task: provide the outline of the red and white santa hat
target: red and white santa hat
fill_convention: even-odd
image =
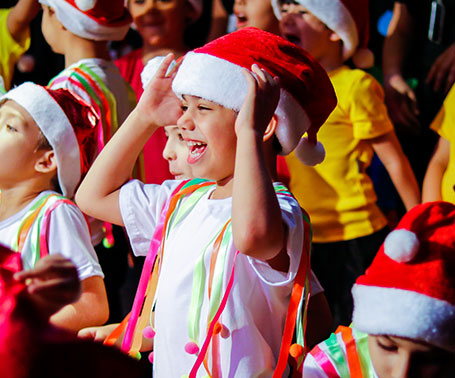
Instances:
[[[39,0],[40,3],[49,6],[55,11],[57,19],[61,22],[63,26],[79,37],[97,41],[115,41],[124,39],[132,22],[132,18],[124,4],[124,0]]]
[[[273,76],[279,77],[281,88],[279,103],[275,112],[277,119],[276,135],[282,147],[281,154],[285,155],[296,149],[296,153],[305,164],[312,165],[319,163],[324,159],[325,153],[321,144],[317,142],[316,134],[336,105],[336,97],[331,83],[324,69],[304,50],[276,35],[254,28],[245,28],[224,36],[186,54],[171,87],[178,96],[189,95],[200,97],[236,111],[240,110],[247,92],[247,81],[242,73],[243,68],[250,70],[252,65],[256,64]],[[301,139],[306,131],[309,137]]]
[[[72,198],[78,185],[88,169],[96,152],[96,137],[95,128],[99,122],[99,118],[91,106],[68,90],[64,89],[52,90],[30,82],[26,82],[8,92],[0,98],[0,102],[7,100],[13,100],[27,111],[33,119],[51,146],[56,156],[58,181],[64,196]]]
[[[339,35],[343,43],[343,57],[345,61],[352,58],[354,64],[360,68],[368,68],[374,65],[374,56],[371,50],[368,49],[369,29],[369,0],[294,0],[299,4],[304,6],[330,29]],[[278,19],[282,18],[281,8],[281,0],[271,0],[273,9],[275,14]]]
[[[455,346],[455,205],[440,201],[416,206],[405,215],[395,230],[388,235],[373,262],[364,275],[358,278],[352,290],[354,302],[353,324],[356,329],[374,335],[391,335],[421,341],[454,352]]]

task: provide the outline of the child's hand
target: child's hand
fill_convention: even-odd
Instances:
[[[119,324],[110,324],[105,326],[97,327],[91,327],[85,328],[81,330],[77,333],[79,338],[88,339],[98,342],[104,342],[104,341],[114,330],[118,325]]]
[[[81,293],[81,286],[77,270],[72,261],[58,254],[53,254],[44,257],[38,261],[33,269],[15,273],[14,279],[24,282],[27,286],[27,291],[31,300],[38,308],[44,316],[49,317],[66,305],[75,302],[79,297]]]
[[[253,74],[245,69],[242,71],[248,83],[248,92],[246,96],[236,120],[235,130],[238,137],[240,130],[248,129],[252,129],[256,131],[261,138],[266,130],[268,125],[274,114],[280,97],[280,89],[278,77],[273,77],[255,64],[252,67]]]
[[[153,78],[151,79],[139,101],[136,110],[146,122],[158,126],[175,125],[182,113],[181,108],[181,100],[172,92],[172,82],[178,70],[178,65],[167,75],[168,69],[174,58],[173,54],[168,54],[159,67]]]

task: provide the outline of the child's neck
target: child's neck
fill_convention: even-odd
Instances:
[[[30,182],[24,182],[13,187],[5,188],[1,188],[0,207],[0,221],[7,219],[17,213],[25,207],[42,192],[46,190],[51,190],[51,187],[46,187],[35,181]]]
[[[342,47],[341,43],[332,43],[326,50],[325,54],[319,57],[318,61],[324,69],[328,72],[333,71],[340,67],[345,63],[342,54]]]
[[[173,53],[175,58],[176,59],[184,55],[189,49],[183,42],[182,43],[174,46],[173,47],[155,46],[147,44],[144,44],[142,53],[142,57],[144,64],[149,60],[157,56],[165,56],[170,53]]]
[[[108,49],[106,41],[101,41],[97,42],[83,39],[76,36],[72,38],[70,43],[64,54],[65,60],[65,68],[83,59],[95,58],[107,60],[111,60]]]

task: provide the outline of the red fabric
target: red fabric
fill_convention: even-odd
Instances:
[[[387,256],[384,252],[384,246],[381,247],[373,262],[364,275],[358,278],[356,283],[361,285],[402,289],[412,291],[445,301],[455,306],[455,205],[441,201],[440,202],[428,203],[416,206],[407,213],[400,222],[396,229],[404,229],[412,231],[418,236],[420,247],[415,258],[407,263],[400,263]]]
[[[278,156],[277,159],[277,172],[278,180],[284,184],[285,186],[289,188],[290,178],[290,173],[284,156]]]
[[[87,172],[97,151],[96,128],[99,124],[100,120],[95,110],[86,102],[81,98],[72,92],[66,89],[58,89],[54,90],[46,88],[51,97],[55,100],[70,121],[77,139],[80,151],[81,161],[81,178],[83,178]]]
[[[98,24],[109,27],[114,27],[123,26],[131,23],[132,19],[130,14],[128,10],[125,6],[124,0],[95,0],[93,8],[85,11],[81,10],[77,5],[75,0],[63,0],[66,1],[78,10],[98,23]]]
[[[311,123],[309,133],[316,134],[320,127],[325,121],[335,107],[337,102],[336,96],[332,85],[325,71],[314,58],[304,50],[290,42],[278,36],[255,28],[249,27],[224,36],[213,41],[200,48],[194,50],[195,53],[204,53],[214,56],[250,70],[253,63],[257,63],[260,68],[264,68],[272,75],[280,77],[280,86],[288,91],[307,113]],[[309,91],[308,88],[320,88],[320,91]]]
[[[369,36],[369,1],[367,0],[357,1],[359,0],[339,0],[347,8],[355,22],[357,28],[359,41],[358,48],[367,48],[368,44]]]
[[[160,184],[166,180],[175,178],[170,174],[168,162],[161,156],[167,140],[163,129],[161,127],[147,142],[144,149],[145,182]],[[123,78],[130,84],[136,94],[138,101],[143,92],[142,84],[140,75],[144,67],[142,60],[142,49],[137,49],[115,61]]]

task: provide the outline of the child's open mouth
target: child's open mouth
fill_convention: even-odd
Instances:
[[[288,40],[290,42],[296,45],[301,46],[301,41],[299,36],[289,33],[285,33],[287,32],[283,33],[284,38]]]
[[[246,16],[242,14],[236,14],[237,20],[237,28],[242,28],[247,26],[247,24],[248,20]]]
[[[189,164],[193,164],[199,160],[203,155],[206,150],[207,144],[197,141],[187,141],[189,152],[188,156],[187,161]]]

